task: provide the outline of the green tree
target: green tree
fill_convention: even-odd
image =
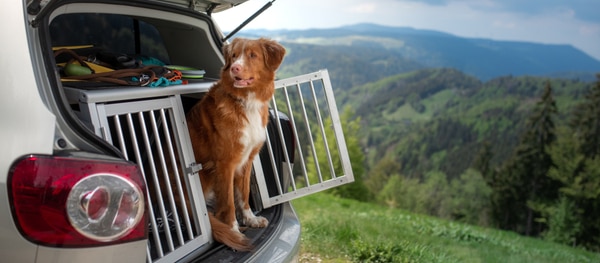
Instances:
[[[543,204],[556,202],[560,184],[555,180],[546,176],[549,169],[553,167],[552,158],[547,151],[551,144],[556,140],[554,119],[557,112],[556,103],[553,97],[551,85],[547,82],[540,100],[535,106],[527,122],[525,131],[522,135],[519,143],[512,157],[496,177],[505,177],[496,179],[508,184],[508,189],[496,189],[504,192],[498,193],[494,197],[507,200],[493,200],[502,206],[493,208],[507,211],[494,211],[496,216],[503,214],[505,218],[495,218],[502,228],[514,230],[523,234],[536,236],[542,232],[544,225],[536,223],[535,219],[540,216],[540,211],[535,211],[533,207],[539,207]]]
[[[417,206],[415,212],[431,215],[443,218],[450,218],[450,212],[445,202],[449,199],[449,186],[446,174],[440,171],[432,171],[425,174],[424,182],[419,186],[419,193],[417,196]]]
[[[404,178],[398,174],[391,174],[388,178],[382,188],[377,193],[376,198],[379,202],[387,205],[392,208],[402,208],[408,210],[412,210],[414,207],[414,199],[404,198],[403,197],[408,195],[407,190],[410,190],[405,187],[405,182]]]
[[[392,174],[386,182],[383,188],[377,193],[376,197],[379,202],[393,208],[399,208],[414,212],[426,213],[423,208],[423,200],[427,199],[426,193],[423,192],[423,184],[419,182],[419,180],[415,178],[408,178],[398,174]]]
[[[570,184],[577,172],[584,158],[579,152],[579,146],[577,141],[568,128],[565,127],[558,130],[558,140],[548,149],[555,166],[550,168],[547,175],[552,178],[562,183],[560,190],[561,194],[558,200],[553,203],[545,204],[532,204],[535,210],[541,213],[540,222],[546,224],[548,228],[543,234],[543,237],[548,240],[565,244],[574,244],[581,230],[580,219],[581,221],[582,211],[578,209],[573,197],[571,190],[567,190],[566,186]]]
[[[543,234],[545,239],[555,242],[570,245],[576,245],[577,239],[581,232],[581,213],[572,199],[563,196],[560,197],[555,206],[549,209],[548,224],[549,230]]]
[[[474,169],[468,169],[458,178],[451,181],[449,192],[450,199],[448,199],[450,202],[447,209],[451,212],[452,219],[471,224],[475,224],[483,226],[488,226],[489,224],[490,200],[491,190],[489,186],[487,185],[480,172]]]
[[[598,157],[592,158],[586,157],[581,151],[582,145],[569,129],[550,150],[551,154],[556,166],[549,170],[548,176],[561,182],[562,186],[560,189],[561,199],[553,205],[546,208],[546,216],[542,219],[549,227],[545,237],[553,241],[568,244],[577,244],[593,249],[598,250],[600,243],[596,234],[600,229],[600,223],[597,219],[600,214],[600,161]],[[563,215],[563,209],[568,209],[569,215]]]
[[[561,201],[545,209],[549,211],[544,219],[548,224],[549,229],[545,235],[548,239],[563,243],[568,243],[580,245],[596,251],[600,251],[600,202],[600,73],[598,79],[586,95],[585,100],[576,107],[569,129],[565,131],[555,145],[549,151],[556,166],[548,171],[548,177],[558,181],[562,184],[560,190],[561,196]],[[562,209],[568,209],[571,215],[561,216]]]
[[[520,189],[520,178],[516,168],[518,164],[513,157],[506,161],[502,166],[497,169],[492,170],[485,179],[487,184],[492,191],[490,196],[491,210],[491,221],[495,227],[502,229],[517,231],[519,230],[519,225],[523,220],[523,213],[526,201]]]
[[[401,168],[400,164],[397,161],[390,157],[385,157],[377,162],[374,166],[370,171],[367,178],[365,180],[365,184],[368,189],[372,193],[376,195],[381,192],[393,175],[399,175]]]
[[[573,129],[577,137],[581,142],[581,151],[586,157],[593,158],[600,155],[600,74],[597,74],[597,80],[585,97],[585,100],[579,105],[575,109],[573,118],[570,125]]]

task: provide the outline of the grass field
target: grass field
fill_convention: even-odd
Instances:
[[[293,205],[300,218],[302,226],[302,240],[300,256],[300,262],[503,262],[546,262],[600,262],[600,254],[544,241],[539,239],[525,237],[509,232],[467,225],[367,203],[338,198],[331,195],[320,193],[294,201]]]

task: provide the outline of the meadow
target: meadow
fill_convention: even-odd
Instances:
[[[526,237],[510,232],[464,224],[369,203],[340,198],[326,193],[319,193],[294,201],[293,205],[300,219],[302,227],[302,242],[299,262],[458,262],[525,262],[556,263],[573,262],[600,262],[600,254],[535,238]]]

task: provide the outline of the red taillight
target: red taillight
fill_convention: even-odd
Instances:
[[[50,156],[28,156],[16,162],[10,172],[8,184],[14,218],[18,227],[24,236],[32,242],[48,246],[71,247],[94,246],[145,239],[147,235],[145,220],[145,186],[143,178],[137,166],[131,163],[118,161],[106,161]]]

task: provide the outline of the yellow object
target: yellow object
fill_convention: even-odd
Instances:
[[[87,63],[94,71],[96,73],[100,73],[114,71],[113,69],[96,64],[92,63]],[[66,66],[66,63],[59,63],[56,65],[64,67]],[[79,65],[79,62],[77,61],[73,61],[72,64]]]
[[[92,45],[79,45],[75,46],[64,46],[52,47],[52,50],[55,51],[62,49],[75,49],[90,48],[94,46]]]

